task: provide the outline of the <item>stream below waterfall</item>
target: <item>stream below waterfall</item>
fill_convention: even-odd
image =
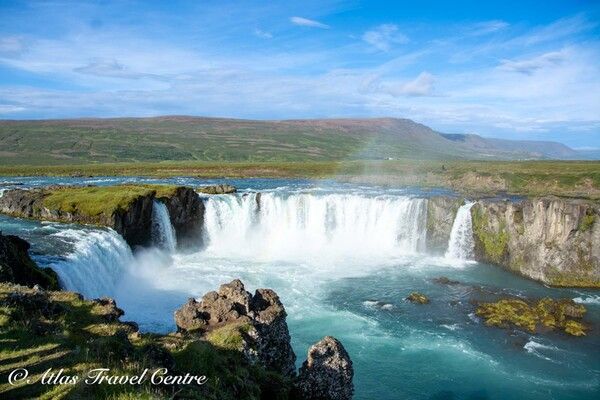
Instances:
[[[6,234],[17,234],[32,243],[32,255],[39,264],[55,268],[64,287],[89,297],[112,296],[126,313],[122,319],[137,321],[143,331],[165,332],[174,331],[173,312],[191,296],[197,297],[231,280],[239,277],[250,291],[264,286],[276,290],[286,308],[292,343],[300,365],[310,345],[328,334],[340,339],[352,357],[355,370],[356,399],[595,399],[600,392],[600,295],[594,291],[575,289],[552,289],[491,266],[470,261],[473,246],[468,202],[459,209],[446,250],[437,255],[427,251],[426,243],[427,197],[451,192],[413,188],[386,188],[320,181],[251,179],[219,181],[234,185],[240,189],[239,194],[206,196],[204,238],[195,249],[179,253],[166,206],[156,203],[153,212],[153,237],[157,247],[133,253],[121,237],[112,230],[72,225],[29,221],[0,216],[0,229]],[[557,333],[538,335],[486,327],[473,313],[472,299],[487,299],[498,295],[568,297],[587,305],[586,321],[593,327],[587,337],[575,338]],[[193,186],[213,184],[218,181],[186,178],[160,179],[130,178],[5,178],[0,190],[18,181],[22,187],[69,183],[105,185],[125,182],[172,183]],[[426,293],[432,303],[418,306],[404,300],[411,291]],[[455,285],[442,285],[432,280],[442,276],[461,282]]]

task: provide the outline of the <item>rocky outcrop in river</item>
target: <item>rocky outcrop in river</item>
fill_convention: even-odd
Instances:
[[[336,339],[330,336],[327,336],[309,348],[307,359],[300,368],[298,377],[295,383],[296,390],[298,391],[302,399],[321,400],[319,399],[342,400],[348,400],[352,399],[354,390],[353,381],[354,372],[352,362],[348,354],[342,344]]]
[[[480,200],[471,208],[475,246],[475,258],[479,261],[500,265],[523,276],[556,286],[600,287],[600,205],[590,201],[549,197],[516,201]]]
[[[276,293],[269,289],[257,289],[254,295],[246,291],[243,284],[240,280],[235,280],[229,283],[221,285],[218,291],[212,291],[205,294],[199,302],[192,298],[181,308],[175,312],[175,321],[179,330],[185,332],[197,332],[206,333],[228,325],[237,327],[236,331],[227,333],[239,335],[240,349],[247,355],[250,360],[256,360],[266,367],[290,376],[294,374],[296,357],[291,347],[289,333],[286,321],[286,312]]]
[[[206,293],[199,302],[192,298],[175,313],[175,321],[180,333],[203,336],[213,344],[231,348],[242,352],[247,360],[289,377],[294,377],[296,357],[291,346],[285,310],[276,293],[270,289],[257,289],[253,295],[245,290],[243,283],[239,279],[222,285],[219,290]],[[309,348],[308,356],[294,382],[299,399],[345,400],[353,397],[353,372],[352,361],[341,343],[335,338],[328,336]]]

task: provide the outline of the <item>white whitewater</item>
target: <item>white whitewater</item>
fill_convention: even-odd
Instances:
[[[325,195],[305,194],[287,194],[267,192],[260,195],[254,194],[212,196],[206,200],[205,226],[206,252],[227,257],[235,255],[255,260],[291,260],[326,259],[340,257],[384,257],[388,255],[414,254],[425,250],[427,200],[396,196],[367,197],[354,194],[329,194]]]
[[[63,287],[69,290],[76,291],[89,298],[113,295],[116,286],[122,277],[127,267],[133,260],[133,255],[128,245],[120,235],[113,230],[67,229],[53,235],[63,238],[66,242],[73,243],[73,249],[63,260],[50,265],[57,273]]]
[[[153,244],[161,248],[172,252],[176,250],[177,243],[175,231],[171,223],[168,210],[165,204],[158,201],[153,201],[152,220],[152,236]]]
[[[474,245],[472,226],[472,221],[470,209],[476,203],[472,202],[468,202],[460,207],[455,218],[452,228],[445,257],[449,259],[466,260],[472,257]]]

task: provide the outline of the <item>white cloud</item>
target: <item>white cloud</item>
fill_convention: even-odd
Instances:
[[[362,40],[381,51],[389,51],[394,44],[400,44],[408,42],[408,37],[397,31],[398,27],[393,24],[384,24],[366,32],[362,36]]]
[[[8,114],[17,113],[25,110],[25,107],[17,106],[14,105],[0,104],[0,114]]]
[[[320,28],[324,29],[328,29],[331,27],[318,21],[305,18],[296,16],[294,16],[290,18],[290,21],[294,24],[299,26],[312,27]]]
[[[512,60],[502,60],[499,68],[506,71],[522,73],[522,74],[531,75],[538,70],[544,68],[558,65],[565,61],[566,56],[563,52],[558,51],[554,52],[549,52],[533,58],[520,60],[516,61]]]
[[[23,38],[16,36],[9,36],[0,38],[0,53],[16,53],[24,50],[24,42]]]
[[[399,93],[409,96],[427,96],[432,94],[434,86],[435,79],[433,75],[427,72],[421,72],[415,79],[406,83],[400,87]]]
[[[510,25],[506,22],[501,20],[492,20],[490,21],[486,21],[474,24],[472,30],[471,35],[477,36],[479,35],[483,35],[499,31],[505,29]]]
[[[256,36],[263,39],[269,39],[273,38],[273,36],[270,32],[264,31],[258,28],[257,27],[254,31],[255,36]]]

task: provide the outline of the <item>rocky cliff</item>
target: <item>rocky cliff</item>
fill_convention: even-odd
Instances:
[[[3,235],[0,231],[0,282],[9,282],[27,286],[31,286],[38,285],[43,288],[48,289],[59,289],[58,278],[56,274],[51,268],[39,268],[33,260],[29,257],[28,251],[30,246],[28,242],[16,236],[8,235]]]
[[[429,252],[442,253],[446,251],[452,228],[459,207],[464,204],[464,199],[459,197],[439,196],[428,199],[427,208],[427,232],[426,236],[427,244],[427,249]]]
[[[475,241],[475,258],[480,261],[496,264],[529,278],[554,286],[600,287],[600,205],[594,202],[581,200],[548,197],[516,201],[480,200],[472,207],[473,233]]]
[[[109,227],[120,233],[131,247],[151,245],[151,233],[153,201],[157,200],[166,204],[177,236],[178,245],[185,246],[200,239],[204,210],[204,205],[194,190],[186,187],[151,185],[123,185],[106,187],[77,187],[67,186],[25,190],[17,189],[6,191],[0,199],[0,212],[12,216],[70,223],[90,224]]]

